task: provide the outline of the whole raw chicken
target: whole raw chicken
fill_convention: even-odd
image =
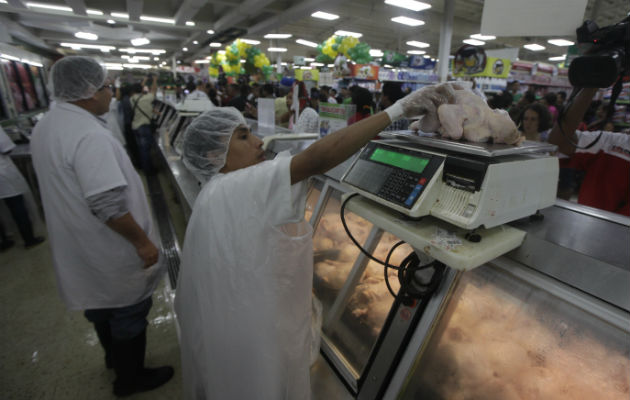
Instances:
[[[426,132],[437,131],[444,137],[458,140],[462,138],[472,142],[486,142],[491,138],[493,143],[504,143],[518,145],[524,140],[514,123],[505,110],[492,110],[483,99],[468,89],[458,89],[454,85],[454,104],[443,104],[438,107],[439,128],[433,123],[428,124],[421,121],[418,127]]]

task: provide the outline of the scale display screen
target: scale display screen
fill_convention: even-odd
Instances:
[[[424,171],[430,160],[426,158],[417,157],[381,148],[376,148],[370,157],[370,161],[374,161],[400,168],[420,174]]]

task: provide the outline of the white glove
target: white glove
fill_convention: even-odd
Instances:
[[[114,84],[115,88],[120,88],[121,86],[121,84],[120,77],[116,77],[115,82],[114,80]]]
[[[384,111],[389,115],[391,121],[393,122],[403,117],[409,118],[424,115],[426,119],[437,119],[437,108],[442,104],[454,102],[454,90],[461,88],[457,85],[449,83],[443,83],[443,84],[427,86],[413,92],[398,101]]]

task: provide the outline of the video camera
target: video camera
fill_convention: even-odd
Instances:
[[[600,29],[594,21],[586,20],[576,31],[578,44],[584,46],[591,44],[584,56],[578,57],[571,62],[569,69],[569,80],[574,87],[598,88],[606,88],[610,86],[621,76],[628,73],[630,67],[628,60],[630,53],[630,16],[617,23]]]

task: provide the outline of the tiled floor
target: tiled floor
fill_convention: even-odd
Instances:
[[[81,312],[67,310],[58,295],[48,242],[26,251],[20,244],[0,255],[0,399],[57,399],[62,400],[83,399],[114,399],[111,382],[116,378],[114,372],[105,368],[104,355],[92,326],[83,316]],[[134,395],[132,399],[181,399],[181,371],[178,342],[173,317],[170,291],[164,282],[153,295],[154,304],[149,317],[150,325],[148,329],[146,366],[172,365],[175,369],[175,377],[164,386],[152,391]]]

